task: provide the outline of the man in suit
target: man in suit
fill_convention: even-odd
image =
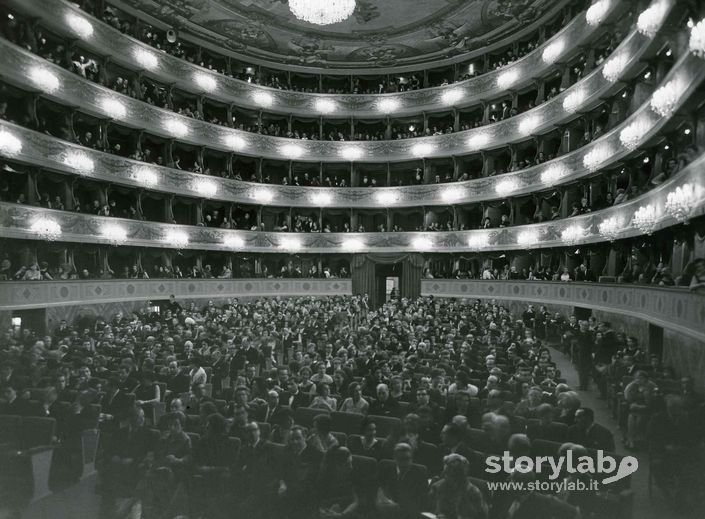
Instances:
[[[425,500],[428,490],[426,470],[421,466],[413,464],[413,449],[408,443],[398,443],[394,449],[394,463],[381,462],[379,473],[379,486],[377,500],[377,509],[384,518],[417,518],[425,506]]]
[[[539,421],[537,424],[530,422],[527,427],[527,434],[531,440],[538,439],[560,442],[565,442],[566,428],[565,424],[553,422],[554,408],[549,404],[545,403],[539,405],[536,409],[536,414]]]
[[[274,424],[279,423],[280,416],[283,412],[283,408],[280,404],[280,400],[279,395],[276,390],[269,390],[267,397],[267,404],[264,411],[264,422]]]
[[[29,400],[18,397],[17,388],[10,384],[6,384],[2,391],[3,402],[0,402],[0,414],[11,415],[28,416],[36,414],[36,409],[34,409]]]
[[[379,384],[376,389],[377,400],[370,405],[369,414],[377,416],[386,416],[397,417],[399,414],[399,405],[398,401],[391,398],[388,386],[385,384]]]
[[[305,430],[300,426],[294,425],[291,430],[286,451],[283,456],[282,471],[282,477],[279,483],[278,494],[283,515],[296,519],[309,518],[315,516],[315,492],[314,487],[323,456],[319,450],[307,444]]]
[[[310,402],[310,396],[301,392],[298,383],[293,379],[289,379],[287,385],[287,389],[289,393],[288,401],[286,403],[293,411],[300,407],[307,407]]]
[[[568,428],[568,441],[575,442],[587,448],[615,452],[615,444],[613,434],[605,427],[594,422],[594,413],[591,408],[582,407],[576,411],[575,418],[575,424]]]
[[[167,389],[177,395],[188,392],[189,388],[189,376],[181,371],[176,361],[171,361],[168,366],[166,375],[163,379],[167,386]]]
[[[243,491],[239,496],[239,510],[243,513],[235,515],[244,517],[261,518],[271,517],[272,506],[279,487],[278,469],[279,465],[273,444],[267,440],[261,438],[259,426],[256,422],[250,422],[245,427],[244,443],[240,454],[238,472],[234,480],[237,489]]]

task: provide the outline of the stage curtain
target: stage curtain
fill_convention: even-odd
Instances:
[[[388,254],[375,253],[364,255],[360,254],[354,255],[351,263],[352,275],[353,293],[359,295],[368,294],[373,308],[382,302],[376,301],[376,281],[375,264],[402,264],[402,273],[400,281],[400,293],[402,297],[413,299],[420,295],[420,284],[424,263],[422,254],[410,253]]]

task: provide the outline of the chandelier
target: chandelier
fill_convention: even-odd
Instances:
[[[669,117],[673,114],[682,94],[683,88],[680,82],[674,79],[670,81],[665,85],[654,92],[650,102],[651,108],[662,117]]]
[[[650,203],[649,205],[641,207],[633,214],[632,225],[638,229],[644,234],[651,235],[655,228],[658,222],[659,216],[656,207]]]
[[[350,17],[355,10],[356,4],[356,0],[289,0],[289,8],[296,18],[315,25],[328,25],[340,22]]]
[[[563,107],[565,111],[572,114],[576,112],[580,107],[586,98],[586,94],[584,90],[580,89],[571,93],[566,96],[563,102]]]
[[[517,244],[525,247],[529,249],[534,245],[538,243],[539,239],[539,233],[535,231],[531,230],[527,230],[520,233],[517,237]]]
[[[15,155],[20,153],[22,149],[22,141],[12,134],[8,132],[4,131],[0,131],[0,152],[4,155]]]
[[[586,154],[583,159],[583,165],[593,173],[599,170],[601,165],[611,157],[611,150],[608,145],[598,145],[591,151]]]
[[[620,233],[622,228],[622,223],[619,217],[615,216],[607,218],[600,223],[598,227],[599,234],[610,241],[614,241]]]
[[[692,53],[701,58],[705,58],[705,18],[696,24],[692,22],[688,24],[691,25],[691,32],[689,42],[689,48]]]
[[[508,195],[513,192],[519,189],[519,182],[515,179],[508,179],[498,182],[495,186],[495,190],[498,195],[503,196]]]
[[[117,245],[121,244],[127,241],[128,237],[127,232],[124,228],[118,225],[114,224],[107,224],[102,227],[101,232],[102,236],[112,244]]]
[[[560,164],[556,164],[549,166],[546,170],[541,173],[541,182],[551,187],[552,187],[568,174],[568,171],[566,167]]]
[[[622,130],[620,134],[620,141],[625,147],[631,151],[635,150],[638,146],[640,142],[649,129],[648,121],[641,119],[637,120]]]
[[[480,250],[485,248],[489,246],[490,236],[484,233],[482,234],[475,234],[470,236],[467,241],[467,245],[469,249],[474,250]]]
[[[62,233],[61,227],[55,220],[43,217],[40,217],[31,225],[30,230],[44,240],[53,241],[57,239]]]
[[[688,183],[678,187],[667,195],[665,206],[666,211],[674,218],[680,222],[685,223],[688,219],[690,214],[702,198],[705,193],[705,189],[698,185]]]
[[[613,83],[617,81],[628,64],[629,59],[624,53],[620,53],[612,58],[604,64],[602,72],[604,77],[610,82]]]
[[[586,13],[586,20],[588,24],[592,26],[596,26],[600,24],[604,19],[606,13],[610,6],[610,0],[599,0],[590,6]]]
[[[577,225],[573,225],[563,230],[561,234],[561,239],[567,244],[572,245],[578,242],[584,237],[586,233],[585,229]]]
[[[649,37],[653,37],[658,30],[668,9],[667,3],[662,1],[643,11],[640,15],[637,22],[637,27],[639,32]]]

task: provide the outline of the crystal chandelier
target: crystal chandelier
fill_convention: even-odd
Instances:
[[[666,2],[661,1],[642,12],[637,21],[637,27],[639,32],[649,37],[653,37],[656,33],[668,10],[668,6]]]
[[[676,80],[672,80],[665,85],[654,92],[650,102],[651,108],[662,117],[670,117],[673,113],[678,102],[682,91],[683,90],[681,84]]]
[[[8,132],[4,131],[0,131],[0,152],[4,155],[15,155],[20,153],[22,149],[22,141],[12,134]]]
[[[501,181],[496,184],[495,189],[496,193],[501,196],[507,195],[519,189],[519,185],[517,179],[507,179]]]
[[[610,241],[614,241],[620,233],[622,228],[622,223],[618,216],[613,216],[608,218],[607,218],[600,223],[598,227],[599,234]]]
[[[563,40],[559,40],[552,43],[545,48],[542,54],[542,60],[547,64],[551,64],[555,63],[558,58],[563,52],[565,48],[565,43]]]
[[[546,170],[541,173],[541,182],[551,187],[552,187],[562,178],[568,174],[568,171],[566,167],[560,164],[556,164],[549,166]]]
[[[520,233],[517,237],[517,244],[529,248],[539,242],[539,236],[538,232],[532,230],[528,230]]]
[[[603,75],[609,82],[613,83],[617,81],[628,64],[628,57],[624,53],[620,53],[605,63],[602,71]]]
[[[692,53],[701,58],[705,58],[705,18],[696,24],[692,24],[689,42],[689,48]]]
[[[610,6],[610,0],[599,0],[590,6],[586,13],[586,20],[588,24],[592,26],[596,26],[600,24],[604,19],[606,13]]]
[[[593,173],[599,170],[600,166],[611,157],[611,151],[607,145],[601,145],[603,146],[598,146],[584,156],[583,161],[583,165]]]
[[[685,223],[688,219],[691,212],[698,204],[705,194],[705,189],[698,185],[688,183],[678,187],[667,195],[665,206],[666,211],[674,218],[680,222]]]
[[[350,17],[355,10],[356,4],[356,0],[289,0],[289,8],[296,18],[315,25],[328,25],[340,22]]]
[[[242,237],[234,235],[229,235],[224,237],[223,243],[225,247],[232,249],[240,249],[245,246],[245,242]]]
[[[475,234],[469,237],[467,243],[469,249],[474,250],[480,250],[485,248],[489,246],[490,236],[484,233],[482,234]]]
[[[571,245],[576,243],[582,239],[586,233],[585,229],[577,225],[573,225],[563,230],[561,234],[561,239],[567,244]]]
[[[116,245],[121,244],[127,241],[127,231],[122,227],[118,225],[114,224],[107,224],[102,227],[101,232],[102,236],[110,242],[111,244]]]
[[[579,89],[571,93],[566,96],[563,102],[563,107],[565,111],[572,114],[576,112],[580,107],[586,98],[586,94],[584,90]]]
[[[188,246],[189,242],[189,236],[185,232],[177,230],[170,230],[165,234],[164,241],[172,245],[177,249],[182,249]]]
[[[622,144],[631,151],[635,150],[646,133],[650,129],[646,120],[639,119],[622,130],[619,137]]]
[[[649,205],[641,207],[633,214],[632,225],[638,229],[644,234],[651,235],[655,228],[658,221],[658,213],[656,207],[650,203]]]
[[[43,217],[40,217],[31,225],[30,230],[44,240],[53,241],[57,239],[62,233],[61,227],[55,220]]]

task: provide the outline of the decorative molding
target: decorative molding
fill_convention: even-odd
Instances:
[[[352,281],[348,279],[256,279],[198,279],[112,280],[9,282],[0,282],[0,311],[119,302],[141,300],[167,300],[172,293],[180,300],[207,299],[219,299],[253,297],[331,296],[352,294]]]
[[[623,129],[638,120],[644,131],[637,146],[645,144],[668,123],[669,119],[658,116],[650,107],[650,100],[646,99],[643,105],[624,121],[595,141],[549,162],[519,171],[462,182],[389,188],[323,188],[271,185],[217,178],[144,163],[89,149],[0,120],[0,131],[13,135],[20,143],[19,149],[5,151],[15,160],[72,175],[150,190],[200,198],[205,196],[197,190],[197,179],[207,179],[217,184],[217,189],[210,199],[243,204],[258,204],[255,194],[265,186],[272,195],[272,200],[267,204],[284,207],[315,207],[314,195],[324,190],[330,197],[328,208],[345,207],[368,208],[393,207],[443,206],[501,199],[507,196],[496,191],[499,180],[509,182],[517,187],[509,195],[516,197],[570,183],[600,174],[600,169],[592,171],[585,164],[584,157],[596,149],[608,148],[611,152],[600,168],[604,169],[627,157],[632,151],[621,143],[620,136]],[[678,96],[678,108],[684,104],[705,78],[705,68],[697,57],[686,54],[671,69],[663,82],[677,81],[683,88],[682,94]],[[67,157],[73,153],[81,153],[93,161],[93,169],[80,171],[66,163]],[[138,177],[146,167],[153,172],[155,182],[147,187]],[[394,203],[379,201],[378,194],[386,191],[394,191]],[[449,189],[453,191],[453,197],[446,196]]]
[[[576,89],[587,92],[582,109],[592,109],[620,87],[603,78],[599,67],[577,83],[552,99],[528,111],[506,120],[470,130],[430,137],[383,141],[319,141],[290,139],[257,134],[233,129],[186,117],[115,92],[49,62],[5,40],[0,40],[0,67],[5,81],[26,88],[29,71],[36,68],[47,69],[60,80],[60,88],[43,94],[62,104],[75,106],[81,111],[99,118],[111,119],[116,115],[105,109],[105,99],[118,100],[124,107],[124,116],[119,116],[115,121],[129,127],[143,129],[155,135],[225,152],[236,151],[240,154],[282,160],[290,159],[284,148],[294,145],[300,150],[297,159],[303,161],[346,162],[343,152],[352,144],[362,152],[357,162],[404,161],[409,159],[414,148],[424,147],[423,156],[427,158],[446,157],[479,151],[473,143],[473,137],[482,136],[494,147],[522,141],[550,130],[576,116],[563,108],[563,100]],[[614,52],[629,56],[629,67],[623,71],[623,78],[628,80],[631,70],[639,67],[639,59],[654,47],[654,41],[633,31]],[[365,117],[364,112],[356,110],[357,117]],[[531,132],[526,132],[527,122],[531,122]],[[375,116],[380,118],[384,115],[376,109]],[[233,138],[238,140],[235,150],[232,142]],[[434,105],[438,108],[449,109],[441,105]]]
[[[631,224],[634,214],[647,205],[654,206],[657,217],[652,232],[680,223],[664,209],[668,194],[687,183],[701,187],[704,181],[702,171],[705,166],[705,154],[670,179],[644,194],[623,204],[579,216],[536,224],[486,230],[442,232],[296,233],[239,231],[198,226],[176,225],[96,216],[9,203],[0,203],[0,237],[28,239],[42,239],[31,228],[38,219],[52,220],[59,224],[62,234],[56,239],[69,242],[111,244],[110,239],[103,234],[103,226],[120,227],[125,231],[124,245],[144,247],[173,248],[177,238],[182,241],[181,248],[199,250],[266,252],[350,253],[349,245],[354,239],[356,252],[410,252],[419,250],[419,243],[424,243],[423,249],[438,252],[466,252],[478,249],[477,243],[483,242],[481,250],[488,251],[525,250],[528,246],[535,249],[566,246],[563,236],[566,229],[577,226],[585,231],[572,245],[597,243],[606,241],[600,233],[600,223],[615,216],[623,225],[609,239],[622,239],[640,235],[641,231]],[[697,201],[689,217],[694,218],[705,213],[705,200]],[[527,236],[531,237],[528,243],[524,243]],[[487,245],[483,241],[489,234]]]
[[[407,65],[379,67],[375,62],[355,63],[348,61],[345,68],[306,66],[269,61],[240,55],[227,49],[227,45],[215,45],[203,38],[194,38],[194,43],[219,54],[231,56],[236,60],[249,66],[261,65],[270,69],[301,73],[349,76],[351,73],[376,76],[380,73],[399,74],[420,73],[425,69],[432,69],[442,66],[461,65],[508,47],[514,40],[525,40],[541,27],[561,14],[562,9],[568,2],[563,0],[554,2],[552,10],[538,22],[516,32],[511,37],[470,52],[448,58],[447,53],[441,53],[429,64],[413,63]],[[155,49],[102,23],[68,2],[33,0],[6,0],[17,11],[38,19],[54,33],[76,37],[63,23],[67,15],[80,16],[93,22],[94,31],[90,38],[84,38],[83,45],[96,54],[113,56],[121,66],[133,69],[134,63],[128,58],[138,49]],[[164,63],[151,72],[161,81],[194,92],[201,92],[190,79],[195,71],[206,70],[164,53]],[[592,40],[608,27],[608,19],[602,25],[602,29],[588,25],[581,13],[568,23],[559,34],[564,34],[573,42],[584,44]],[[243,81],[216,74],[226,82],[224,93],[228,95],[224,102],[239,102],[231,97],[258,90],[266,90],[273,93],[282,93],[278,90],[249,84]],[[166,30],[174,27],[138,11],[138,16],[147,19],[147,23]],[[608,16],[614,20],[627,11],[620,1],[615,3]],[[286,92],[280,96],[283,101],[290,95],[294,101],[300,97],[294,92]],[[125,5],[120,2],[110,2],[125,10]],[[126,12],[136,12],[127,6]],[[303,93],[308,97],[317,95]],[[532,70],[530,65],[524,70]],[[540,60],[534,64],[542,64]]]
[[[583,307],[621,314],[643,319],[663,327],[685,334],[705,343],[705,297],[682,289],[666,288],[625,284],[570,283],[560,282],[440,280],[421,280],[421,296],[427,296],[478,299],[490,299],[520,301],[543,304],[558,304],[570,306]]]

